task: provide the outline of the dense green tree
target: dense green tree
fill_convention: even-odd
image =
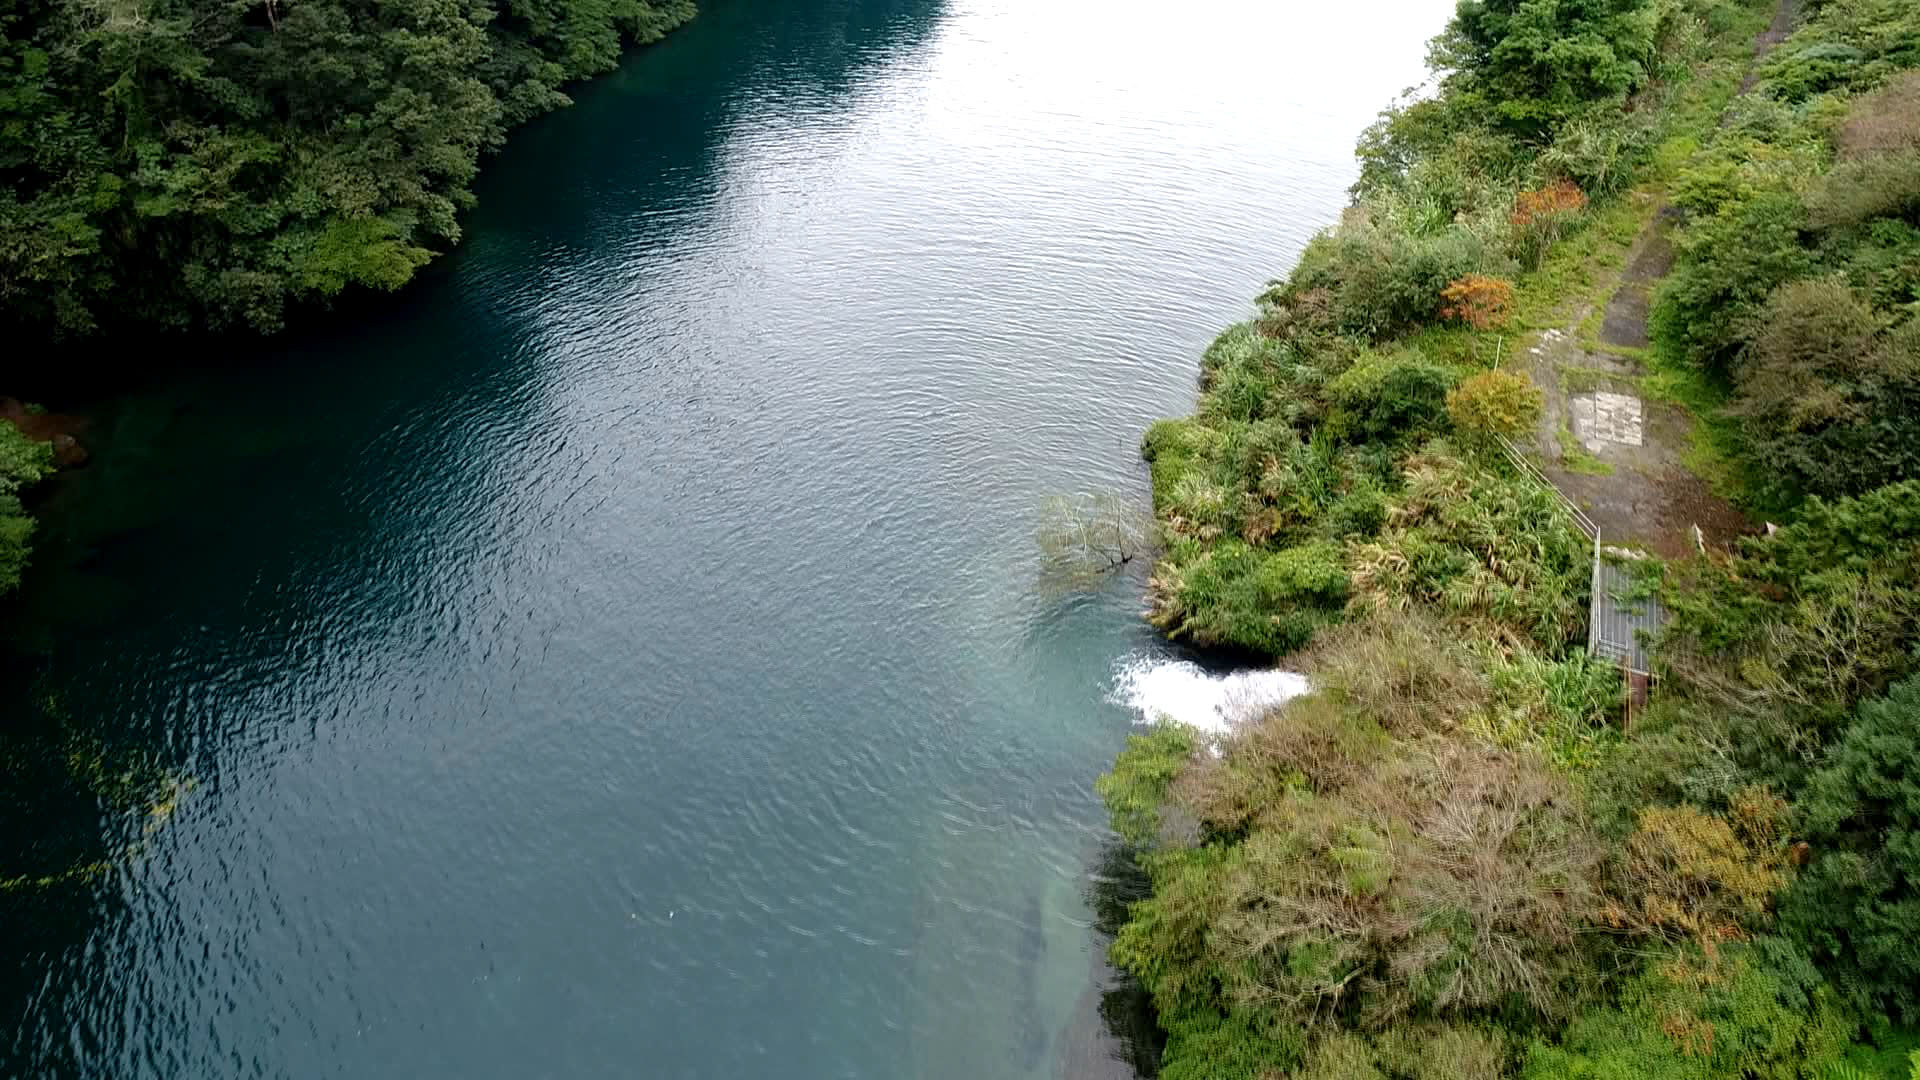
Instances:
[[[1857,989],[1879,1007],[1896,1012],[1910,1023],[1920,1019],[1920,677],[1897,684],[1886,697],[1865,704],[1809,784],[1799,803],[1808,839],[1818,854],[1790,890],[1782,910],[1783,924],[1821,958],[1830,962],[1842,984]]]
[[[1504,125],[1522,132],[1541,132],[1598,104],[1620,102],[1647,80],[1653,70],[1655,49],[1666,8],[1649,0],[1460,0],[1455,18],[1435,46],[1436,65],[1448,70],[1457,90],[1490,109]]]
[[[1809,279],[1788,284],[1775,292],[1761,312],[1736,376],[1737,394],[1732,413],[1745,421],[1746,441],[1756,465],[1759,482],[1782,504],[1809,494],[1833,497],[1856,495],[1920,473],[1920,324],[1911,321],[1890,332],[1882,332],[1880,316],[1865,299],[1841,280]]]
[[[1649,959],[1641,973],[1624,986],[1618,1005],[1591,1011],[1573,1020],[1558,1045],[1535,1044],[1520,1074],[1523,1080],[1718,1080],[1736,1078],[1776,1078],[1783,1080],[1829,1075],[1849,1044],[1851,1028],[1814,967],[1784,942],[1765,938],[1754,944],[1726,946],[1705,955],[1691,949]]]

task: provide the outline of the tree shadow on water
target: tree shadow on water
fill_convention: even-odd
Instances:
[[[103,728],[72,712],[63,698],[21,658],[0,652],[0,779],[0,917],[0,1038],[0,1062],[32,1063],[42,1076],[82,1072],[78,1058],[87,1052],[72,1041],[71,1026],[57,1009],[47,1010],[49,966],[69,974],[85,967],[96,978],[105,956],[85,946],[119,911],[125,876],[136,871],[196,783],[174,757],[142,742],[138,734]]]
[[[1068,1080],[1120,1077],[1156,1078],[1166,1035],[1159,1028],[1148,993],[1135,977],[1106,963],[1103,953],[1127,918],[1129,906],[1150,895],[1151,883],[1136,859],[1136,850],[1114,838],[1105,843],[1089,872],[1088,901],[1093,913],[1095,938],[1099,951],[1096,967],[1097,1008],[1102,1028],[1103,1062],[1069,1062]]]

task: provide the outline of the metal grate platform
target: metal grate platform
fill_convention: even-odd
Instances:
[[[1666,613],[1656,598],[1626,600],[1634,582],[1628,571],[1603,554],[1596,538],[1588,647],[1591,655],[1625,665],[1630,672],[1641,675],[1650,675],[1652,667],[1647,644],[1666,622]]]

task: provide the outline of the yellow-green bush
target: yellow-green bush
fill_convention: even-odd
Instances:
[[[1544,407],[1544,394],[1526,374],[1510,371],[1488,371],[1471,376],[1449,391],[1445,399],[1446,409],[1455,429],[1465,436],[1484,438],[1499,436],[1514,437],[1529,431],[1538,423]]]

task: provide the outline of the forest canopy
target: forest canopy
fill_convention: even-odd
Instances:
[[[0,0],[0,308],[14,325],[47,336],[79,336],[118,326],[275,329],[291,305],[325,300],[353,287],[393,290],[459,237],[458,213],[469,204],[478,159],[514,125],[565,102],[564,83],[613,68],[625,43],[653,42],[695,13],[689,0]]]

